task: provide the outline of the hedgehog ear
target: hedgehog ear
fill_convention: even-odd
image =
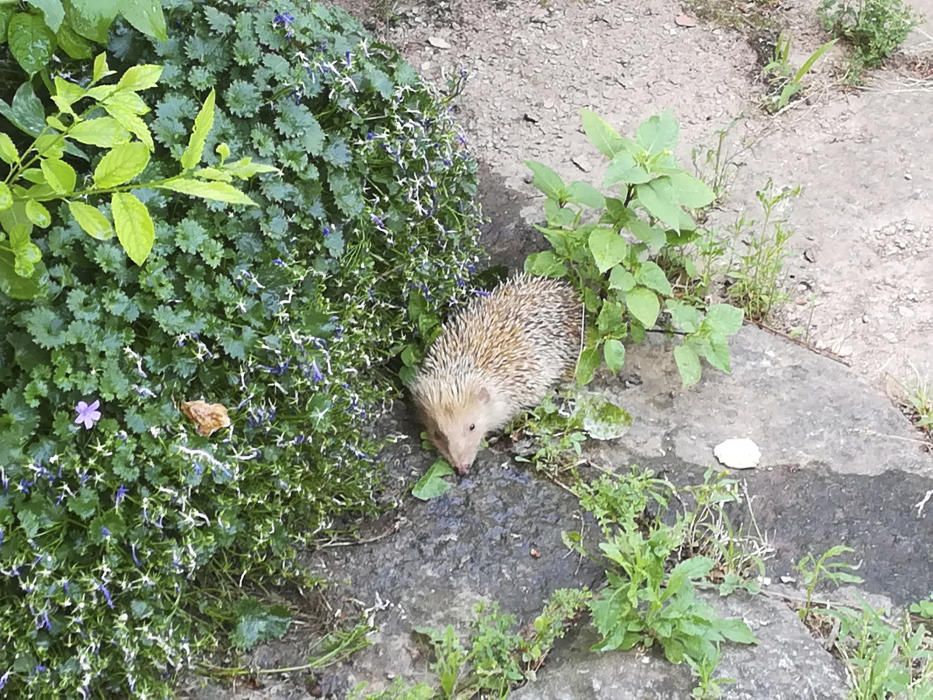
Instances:
[[[484,386],[478,389],[476,393],[476,397],[480,403],[488,403],[490,399],[490,394],[487,388]]]

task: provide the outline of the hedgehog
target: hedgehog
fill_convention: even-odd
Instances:
[[[563,281],[520,274],[508,278],[487,296],[474,298],[469,305],[446,322],[441,334],[430,348],[411,385],[412,398],[431,441],[461,476],[469,472],[483,437],[503,426],[523,409],[538,404],[556,383],[571,378],[580,352],[583,307],[571,286]]]

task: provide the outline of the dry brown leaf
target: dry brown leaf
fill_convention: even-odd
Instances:
[[[181,407],[183,414],[193,421],[196,425],[198,433],[206,437],[218,430],[231,424],[226,407],[219,403],[210,404],[202,400],[182,402]]]

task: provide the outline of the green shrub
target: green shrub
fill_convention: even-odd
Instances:
[[[373,43],[347,14],[315,4],[303,8],[220,1],[166,5],[170,39],[155,48],[128,27],[116,31],[111,47],[124,62],[163,64],[150,125],[157,147],[144,175],[152,180],[173,171],[205,93],[216,84],[216,117],[204,151],[209,165],[219,164],[218,145],[278,167],[284,175],[264,174],[242,186],[257,208],[198,201],[155,190],[136,190],[155,220],[155,246],[142,268],[132,263],[115,242],[91,240],[75,223],[53,226],[36,239],[47,267],[45,296],[29,302],[0,297],[6,336],[0,340],[0,589],[0,686],[14,696],[72,697],[89,693],[162,694],[175,671],[213,641],[209,633],[231,608],[223,588],[242,579],[278,583],[294,572],[295,546],[315,541],[374,508],[377,443],[366,430],[395,387],[381,367],[401,352],[411,364],[424,337],[436,333],[438,311],[466,294],[475,254],[475,168],[443,105],[394,50]],[[204,438],[179,410],[181,402],[201,399],[227,407],[232,425]],[[100,417],[85,406],[97,400]]]
[[[826,30],[836,37],[845,39],[855,48],[849,71],[850,78],[857,79],[864,69],[878,67],[883,61],[894,53],[920,21],[920,17],[901,0],[823,0],[818,10],[821,22]]]

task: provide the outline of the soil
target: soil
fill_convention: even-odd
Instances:
[[[845,88],[840,77],[847,49],[837,45],[807,77],[805,96],[774,117],[760,109],[765,87],[759,76],[779,30],[788,31],[793,40],[792,63],[798,65],[828,37],[817,22],[817,1],[743,2],[736,0],[693,0],[691,5],[659,0],[635,4],[600,0],[522,2],[515,0],[448,0],[444,1],[338,0],[396,47],[429,79],[441,88],[463,68],[470,74],[456,108],[481,166],[482,201],[489,221],[483,235],[492,258],[518,267],[527,253],[544,246],[530,224],[543,218],[541,199],[531,187],[523,159],[544,161],[566,177],[599,183],[601,160],[579,129],[579,109],[592,108],[624,132],[631,132],[643,118],[670,108],[681,123],[680,158],[689,165],[692,146],[704,150],[716,144],[716,132],[733,124],[726,143],[734,178],[713,224],[725,227],[741,213],[754,218],[760,214],[754,193],[771,178],[777,188],[802,185],[802,192],[786,215],[792,231],[785,267],[790,298],[767,322],[845,360],[861,375],[890,392],[919,380],[933,381],[933,95],[933,0],[914,0],[914,7],[929,18],[885,69],[871,73],[862,88]]]

